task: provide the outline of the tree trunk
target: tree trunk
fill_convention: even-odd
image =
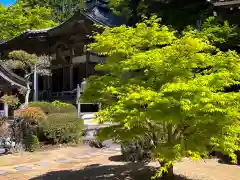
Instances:
[[[23,108],[28,106],[29,102],[29,98],[31,90],[30,87],[29,83],[27,83],[27,91],[25,97],[25,102]]]
[[[171,165],[168,169],[167,167],[167,172],[163,172],[162,175],[161,180],[173,180],[174,178],[173,165]],[[167,162],[160,162],[161,167],[165,165],[164,164]]]

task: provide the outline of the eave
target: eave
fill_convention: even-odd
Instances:
[[[22,88],[27,88],[27,85],[25,79],[17,75],[3,65],[0,64],[0,77],[1,77],[11,84],[12,86],[16,86]]]
[[[239,6],[240,4],[240,0],[226,0],[224,1],[219,1],[213,2],[213,6],[218,7],[224,7]]]

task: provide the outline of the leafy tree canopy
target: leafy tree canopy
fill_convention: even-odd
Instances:
[[[18,3],[12,6],[4,7],[1,4],[0,7],[0,40],[7,40],[19,34],[28,29],[39,29],[51,27],[55,25],[56,23],[52,20],[51,19],[51,10],[47,8],[38,6],[34,6],[33,8],[28,7],[24,7],[22,3]]]
[[[83,0],[40,0],[42,1],[36,0],[20,0],[18,1],[23,3],[25,7],[30,7],[32,8],[36,6],[44,7],[52,9],[53,13],[53,17],[54,21],[61,22],[65,20],[72,15],[78,9],[85,6],[85,1]]]
[[[153,145],[153,158],[165,163],[165,168],[182,157],[187,156],[198,158],[209,151],[207,147],[211,146],[228,154],[235,160],[236,158],[234,151],[240,149],[239,134],[240,127],[239,122],[240,94],[236,92],[225,92],[225,88],[238,84],[240,79],[240,56],[234,51],[223,52],[216,48],[209,39],[209,31],[213,38],[216,34],[207,28],[202,32],[194,30],[188,30],[181,35],[165,26],[159,26],[159,20],[155,17],[137,24],[135,28],[124,26],[105,29],[104,33],[95,35],[95,42],[89,46],[95,51],[104,53],[107,57],[106,63],[97,66],[97,70],[104,71],[106,75],[100,76],[93,76],[88,79],[86,89],[83,95],[83,100],[89,102],[102,102],[102,108],[98,115],[100,121],[112,121],[114,125],[103,130],[100,137],[125,141],[150,137]]]
[[[27,76],[32,73],[33,73],[35,65],[36,65],[37,71],[39,75],[51,75],[51,72],[49,68],[51,65],[51,59],[50,57],[45,55],[39,56],[39,57],[34,54],[30,54],[22,50],[13,50],[15,51],[11,51],[8,56],[9,59],[1,62],[3,63],[8,67],[12,69],[21,69],[25,71],[26,73],[25,75]]]

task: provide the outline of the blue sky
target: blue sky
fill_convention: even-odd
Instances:
[[[7,6],[15,3],[16,0],[0,0],[0,4],[1,3],[5,6]]]

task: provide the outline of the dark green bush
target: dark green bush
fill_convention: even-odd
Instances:
[[[71,143],[69,142],[79,143],[81,138],[84,125],[84,123],[82,119],[78,119],[75,113],[57,113],[53,114],[50,114],[47,119],[48,120],[43,121],[40,123],[39,128],[44,135],[48,143],[56,144],[59,143]]]
[[[35,135],[29,134],[25,136],[23,140],[23,145],[24,143],[25,149],[26,151],[33,152],[37,150],[38,148],[39,150],[39,141],[37,136]]]

